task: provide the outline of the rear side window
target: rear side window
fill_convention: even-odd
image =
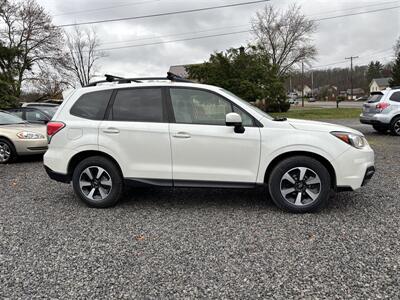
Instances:
[[[114,102],[112,110],[112,119],[115,121],[147,122],[163,122],[163,109],[161,88],[138,88],[136,89],[132,89],[118,90]]]
[[[395,92],[391,95],[390,99],[391,101],[400,102],[400,92]]]
[[[103,90],[105,91],[100,91],[88,93],[81,96],[75,103],[71,109],[70,113],[72,115],[87,119],[98,120],[103,120],[111,95],[113,91],[111,90]]]
[[[374,94],[369,97],[367,102],[370,103],[374,103],[378,102],[382,99],[383,95],[384,94]]]

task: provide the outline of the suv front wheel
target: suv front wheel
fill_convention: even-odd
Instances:
[[[277,206],[287,211],[298,213],[304,213],[316,211],[322,208],[328,201],[331,189],[331,180],[329,172],[324,165],[317,160],[313,158],[305,156],[295,156],[286,159],[277,164],[269,176],[269,189],[272,199]]]
[[[116,204],[120,198],[123,190],[123,181],[119,168],[111,161],[105,157],[97,156],[93,156],[85,159],[77,165],[73,173],[72,183],[75,192],[83,202],[92,207],[104,208],[112,206]]]

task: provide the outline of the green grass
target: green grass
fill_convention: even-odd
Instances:
[[[305,109],[291,110],[285,113],[270,113],[274,117],[281,116],[289,118],[302,119],[314,120],[325,119],[343,119],[358,118],[362,110],[358,108],[338,108],[340,109],[332,108],[324,108],[322,109]]]

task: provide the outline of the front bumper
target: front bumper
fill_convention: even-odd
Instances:
[[[374,164],[374,151],[368,146],[364,149],[358,149],[351,147],[332,162],[334,166],[336,174],[336,185],[338,191],[347,190],[356,190],[367,183],[368,181],[373,175],[375,171]]]
[[[47,150],[48,148],[48,144],[47,139],[29,140],[21,140],[23,139],[19,140],[13,141],[17,154],[21,156],[26,155],[44,154]]]

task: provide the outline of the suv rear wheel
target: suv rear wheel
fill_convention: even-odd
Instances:
[[[395,117],[392,121],[390,127],[391,133],[395,135],[400,136],[400,117]]]
[[[83,202],[92,207],[104,208],[112,206],[116,204],[120,198],[123,190],[123,180],[120,171],[114,163],[108,159],[100,156],[95,156],[85,159],[77,165],[73,173],[72,183],[75,192]]]
[[[331,180],[330,175],[325,166],[316,159],[305,156],[295,156],[282,161],[274,168],[269,177],[269,188],[272,199],[277,206],[285,210],[296,213],[303,213],[316,211],[322,208],[328,201],[331,189]]]

